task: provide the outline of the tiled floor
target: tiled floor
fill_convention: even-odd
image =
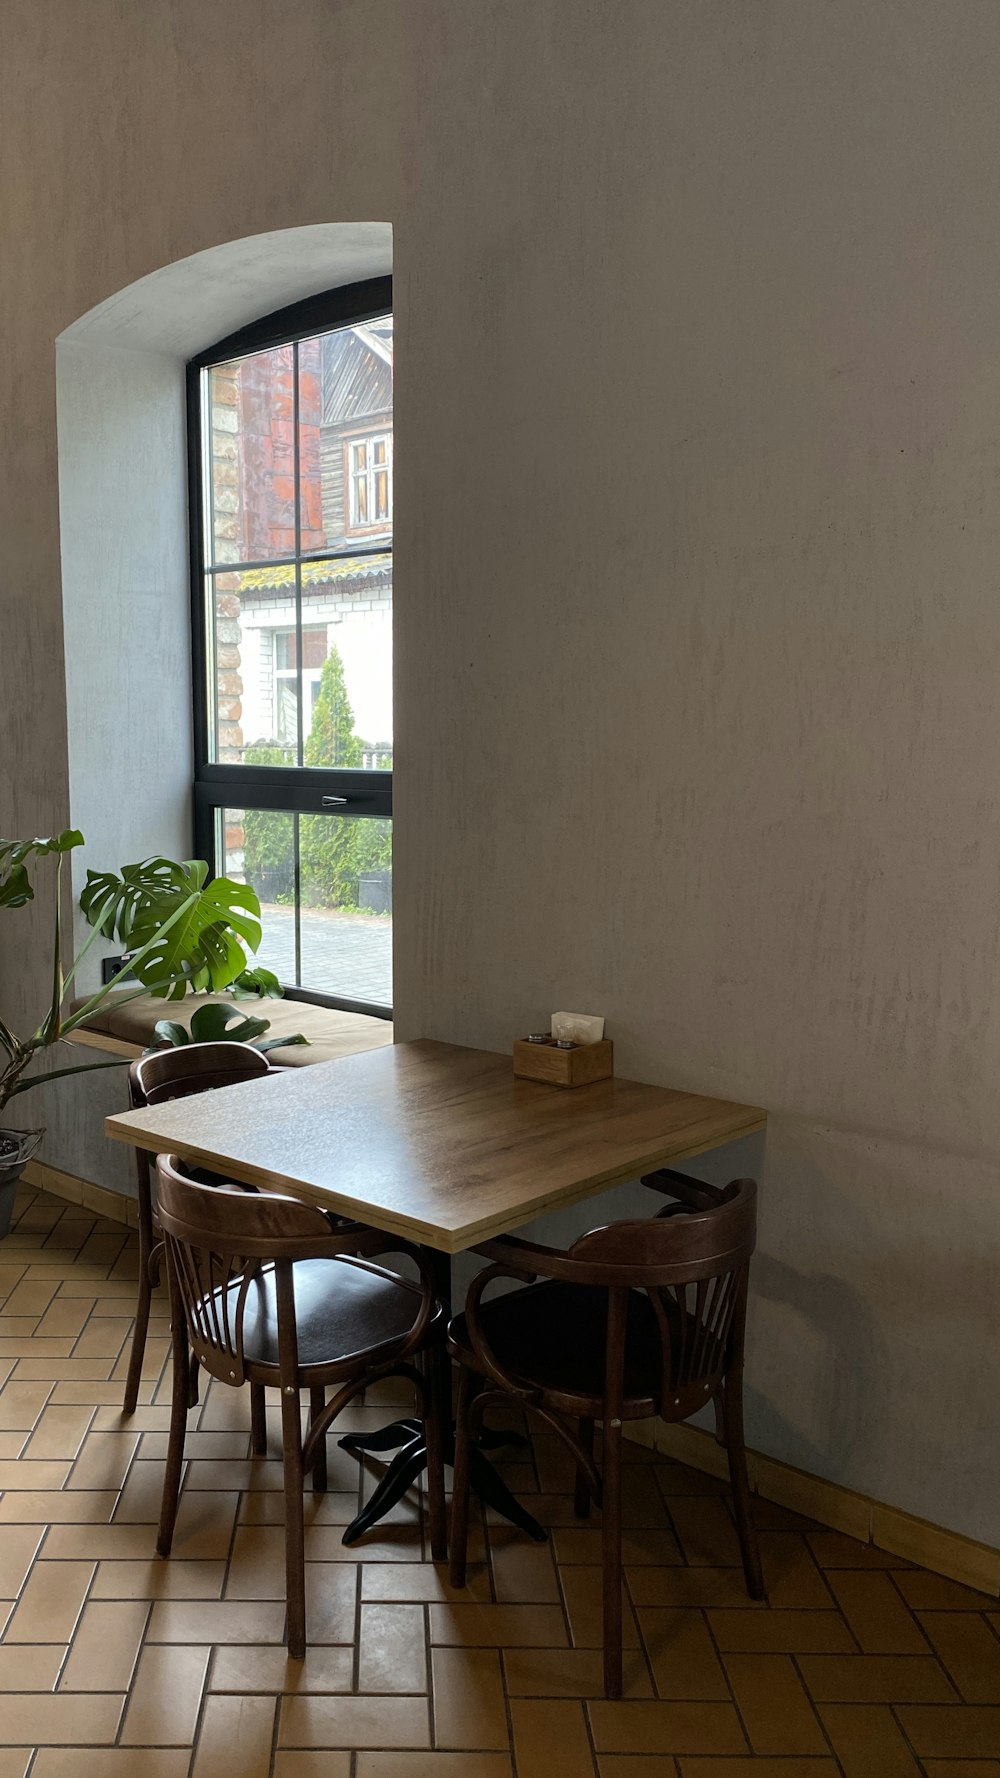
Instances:
[[[134,1240],[122,1227],[29,1191],[16,1229],[0,1247],[0,1657],[0,1778],[315,1778],[835,1778],[1000,1778],[1000,1613],[995,1602],[762,1503],[758,1505],[770,1605],[747,1603],[727,1501],[715,1482],[632,1446],[627,1482],[628,1699],[612,1704],[601,1699],[599,1531],[574,1521],[566,1460],[547,1435],[507,1464],[507,1477],[553,1531],[549,1545],[533,1546],[505,1526],[477,1527],[469,1591],[451,1595],[442,1571],[423,1561],[419,1512],[411,1504],[362,1549],[345,1551],[339,1532],[358,1506],[359,1470],[331,1441],[331,1493],[308,1500],[310,1648],[305,1664],[288,1663],[283,1649],[281,1464],[248,1458],[247,1394],[214,1387],[190,1421],[189,1459],[173,1559],[153,1556],[166,1423],[165,1316],[154,1323],[141,1408],[131,1422],[119,1415],[133,1292]],[[376,1424],[390,1410],[386,1402],[359,1409],[352,1424]]]

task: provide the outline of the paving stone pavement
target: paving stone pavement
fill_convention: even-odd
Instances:
[[[385,1006],[392,1006],[392,924],[389,918],[304,908],[300,916],[301,983],[314,991]],[[254,960],[275,972],[286,985],[296,982],[294,908],[268,904],[262,907],[263,939]]]
[[[170,1398],[165,1301],[156,1303],[138,1412],[130,1421],[120,1415],[136,1270],[135,1236],[120,1224],[27,1189],[0,1265],[0,1778],[516,1778],[992,1778],[1000,1778],[1000,1603],[761,1501],[757,1503],[769,1603],[746,1600],[726,1493],[718,1482],[633,1445],[625,1485],[627,1698],[611,1703],[601,1697],[599,1528],[574,1519],[567,1455],[549,1434],[507,1457],[506,1478],[552,1533],[540,1547],[503,1524],[474,1523],[469,1589],[454,1593],[426,1553],[421,1500],[409,1499],[361,1546],[346,1551],[339,1535],[378,1476],[330,1444],[330,1492],[307,1497],[309,1650],[304,1663],[289,1662],[283,1647],[283,1503],[280,1461],[249,1458],[248,1394],[213,1384],[190,1418],[186,1474],[172,1559],[153,1553]],[[380,1425],[407,1397],[404,1383],[372,1392],[343,1428]]]

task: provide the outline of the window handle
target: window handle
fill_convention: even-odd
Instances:
[[[326,807],[340,806],[345,805],[349,802],[349,798],[343,796],[327,795],[323,795],[321,801],[321,806]]]

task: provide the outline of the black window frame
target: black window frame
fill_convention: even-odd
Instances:
[[[194,751],[193,819],[195,856],[206,859],[215,875],[217,811],[227,808],[252,808],[339,817],[322,798],[343,799],[344,811],[365,818],[392,819],[392,771],[289,766],[255,767],[212,761],[209,717],[213,663],[209,656],[204,585],[212,567],[206,545],[202,373],[214,365],[279,346],[293,344],[350,324],[378,319],[392,313],[392,278],[382,277],[330,290],[273,312],[216,342],[187,362],[186,379]],[[392,1008],[289,984],[285,989],[286,998],[392,1019]],[[393,553],[391,543],[322,551],[323,560]],[[301,588],[297,582],[296,625],[301,660],[302,611]]]

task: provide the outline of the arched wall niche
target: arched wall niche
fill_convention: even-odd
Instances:
[[[252,320],[324,290],[392,272],[392,228],[387,222],[321,223],[227,242],[162,268],[111,296],[69,325],[56,342],[60,528],[71,818],[87,837],[86,857],[74,856],[80,878],[89,864],[108,868],[156,852],[185,857],[191,850],[192,739],[185,404],[185,365],[190,358]]]

